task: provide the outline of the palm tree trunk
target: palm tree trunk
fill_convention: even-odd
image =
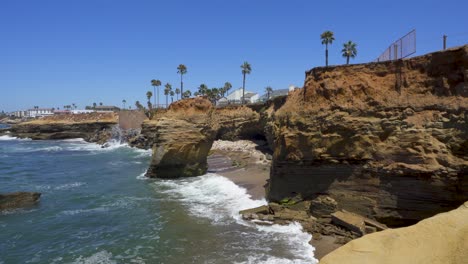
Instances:
[[[347,65],[349,65],[349,58],[351,57],[347,56]]]
[[[156,95],[156,90],[156,86],[153,86],[154,90],[154,95]],[[154,105],[156,105],[156,96],[154,98]]]
[[[183,94],[183,75],[181,72],[181,94]]]
[[[243,84],[242,99],[242,104],[245,104],[245,75],[246,75],[244,72],[243,77]]]
[[[326,44],[326,67],[328,67],[328,44]]]
[[[166,109],[168,106],[168,96],[166,94]]]
[[[157,103],[156,108],[160,107],[159,106],[159,87],[158,85],[157,94]]]

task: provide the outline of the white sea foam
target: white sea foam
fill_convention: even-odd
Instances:
[[[2,135],[4,136],[0,136],[0,141],[4,141],[19,140],[30,140],[32,139],[26,138],[20,138],[14,137],[7,135]]]
[[[8,135],[2,135],[4,136],[0,136],[0,140],[2,141],[15,140],[18,138],[16,137],[12,137]]]
[[[36,151],[43,151],[50,152],[61,151],[64,149],[59,146],[50,146],[52,147],[48,147],[36,149]]]
[[[145,176],[146,174],[146,172],[143,172],[143,173],[137,176],[136,179],[141,180],[148,180],[149,178]]]
[[[87,183],[81,182],[74,182],[72,183],[63,184],[55,187],[54,186],[54,190],[68,190],[76,188],[86,184]]]
[[[111,264],[118,263],[114,260],[113,259],[113,254],[109,252],[104,250],[96,253],[88,257],[79,256],[72,264]]]
[[[109,211],[109,208],[107,207],[96,207],[98,208],[86,209],[68,210],[62,211],[61,214],[71,216],[79,214],[99,213],[101,213]]]
[[[31,209],[17,208],[15,209],[9,209],[1,211],[0,210],[0,215],[20,214],[23,214],[30,213],[38,210],[36,209]]]
[[[314,248],[308,243],[311,239],[311,235],[303,231],[301,225],[297,223],[292,223],[288,225],[276,225],[267,226],[257,225],[251,222],[242,220],[238,212],[241,210],[255,207],[267,204],[266,200],[253,200],[244,188],[238,186],[225,177],[210,173],[206,175],[195,178],[188,179],[156,182],[156,186],[161,187],[163,192],[176,197],[181,201],[186,204],[190,213],[195,216],[209,219],[215,224],[219,225],[235,223],[255,229],[262,233],[262,240],[267,241],[280,240],[287,244],[289,249],[293,256],[297,256],[297,259],[278,258],[265,253],[249,256],[248,260],[242,263],[317,263],[317,261],[313,256]]]
[[[208,218],[212,220],[214,224],[222,224],[231,223],[241,218],[237,211],[267,204],[265,200],[252,200],[246,189],[240,187],[225,177],[209,173],[209,174],[195,178],[173,181],[163,181],[156,183],[170,188],[163,192],[179,196],[181,201],[190,204],[188,210],[194,215],[199,217]]]

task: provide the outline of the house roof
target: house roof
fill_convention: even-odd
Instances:
[[[51,108],[39,108],[35,109],[33,108],[34,109],[29,109],[26,111],[53,111],[53,109]]]
[[[279,96],[286,95],[289,93],[289,89],[276,89],[278,90],[273,90],[271,94],[270,92],[270,98]],[[258,99],[267,99],[267,95],[266,93],[259,97],[261,98]]]
[[[113,106],[103,106],[105,105],[101,106],[99,105],[93,108],[98,109],[119,109],[119,107]]]

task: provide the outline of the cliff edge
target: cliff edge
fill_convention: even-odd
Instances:
[[[299,196],[303,199],[313,201],[320,196],[328,196],[338,202],[337,209],[343,209],[376,219],[390,226],[403,226],[415,223],[420,220],[455,208],[468,199],[468,116],[466,110],[468,106],[468,45],[453,49],[404,60],[365,64],[313,69],[307,72],[304,87],[290,93],[285,103],[276,110],[270,109],[266,127],[273,141],[274,153],[267,197],[273,201]]]

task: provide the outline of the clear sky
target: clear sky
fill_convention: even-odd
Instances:
[[[417,55],[441,49],[443,33],[448,35],[448,46],[468,44],[468,0],[424,1],[384,1],[240,0],[233,1],[181,0],[177,1],[59,0],[0,0],[0,110],[11,111],[35,106],[54,107],[75,103],[81,108],[94,102],[120,106],[123,98],[132,106],[136,100],[146,102],[145,92],[152,89],[150,79],[157,79],[171,83],[175,89],[180,83],[176,68],[181,63],[187,66],[188,72],[185,76],[184,88],[194,91],[202,82],[211,87],[219,87],[229,80],[235,89],[242,85],[241,64],[247,60],[252,66],[252,73],[247,78],[247,90],[262,92],[267,85],[275,89],[286,88],[290,85],[303,86],[305,70],[324,65],[324,49],[319,36],[325,30],[334,31],[336,40],[330,47],[330,64],[344,64],[345,60],[340,53],[343,43],[349,40],[357,43],[358,55],[351,63],[371,62],[395,40],[413,29],[417,30]]]

